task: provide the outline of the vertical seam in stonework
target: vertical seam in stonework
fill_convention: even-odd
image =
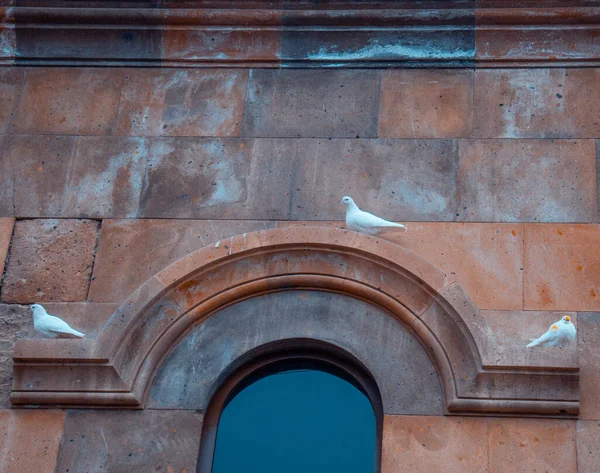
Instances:
[[[135,216],[133,218],[139,219],[140,218],[148,218],[143,216],[139,217],[142,212],[142,200],[143,200],[145,191],[148,186],[149,175],[148,177],[150,162],[150,156],[155,140],[163,138],[163,137],[144,136],[143,139],[147,140],[147,151],[144,157],[145,162],[141,185],[139,191],[137,204]]]
[[[16,228],[17,220],[15,219],[13,226],[9,243],[7,250],[7,254],[6,258],[4,262],[4,268],[2,274],[0,274],[0,301],[2,301],[2,293],[4,288],[3,284],[8,268],[8,264],[10,259],[11,249],[14,239]]]
[[[452,218],[451,222],[461,222],[457,219],[457,215],[461,212],[459,200],[459,173],[461,158],[461,144],[462,140],[460,139],[451,139],[455,149],[456,154],[456,158],[454,167],[453,171],[454,187],[454,196],[455,206],[453,210]],[[466,219],[462,221],[466,223]]]
[[[91,289],[91,285],[93,280],[94,274],[95,263],[97,256],[100,239],[102,229],[104,220],[100,220],[100,224],[97,230],[96,240],[93,252],[93,256],[92,265],[85,298],[85,302],[89,302],[89,294]]]

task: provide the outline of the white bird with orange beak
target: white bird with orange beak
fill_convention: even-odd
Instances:
[[[576,329],[574,325],[571,321],[571,316],[565,315],[557,322],[551,325],[547,332],[540,337],[531,341],[527,346],[528,347],[540,346],[553,347],[561,347],[570,343],[576,340]]]

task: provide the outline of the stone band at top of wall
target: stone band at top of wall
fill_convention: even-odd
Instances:
[[[478,67],[533,67],[553,65],[588,66],[600,64],[600,55],[595,39],[599,32],[600,9],[579,3],[529,1],[507,8],[497,2],[414,2],[370,2],[367,7],[357,7],[355,2],[329,2],[317,8],[313,2],[240,2],[202,2],[194,8],[180,8],[190,5],[167,2],[160,8],[114,8],[81,6],[81,2],[60,2],[65,8],[47,7],[47,3],[20,0],[12,2],[16,6],[0,7],[0,63],[73,65],[78,64],[107,65],[132,65],[270,67],[400,67],[413,66]]]

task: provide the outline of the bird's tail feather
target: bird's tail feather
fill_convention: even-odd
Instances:
[[[405,232],[408,230],[407,227],[401,224],[395,224],[393,225],[385,226],[381,226],[377,227],[377,233],[380,234],[388,233]]]
[[[75,339],[84,339],[85,335],[82,333],[75,330],[72,330],[72,332],[64,332],[60,333],[60,338]]]

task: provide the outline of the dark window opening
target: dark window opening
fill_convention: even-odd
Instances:
[[[242,471],[262,473],[330,473],[336,471],[347,473],[379,473],[382,412],[380,397],[376,384],[366,370],[353,360],[319,347],[310,346],[287,349],[283,352],[265,354],[263,346],[261,355],[235,369],[215,392],[206,411],[198,469],[199,473],[238,473]]]

